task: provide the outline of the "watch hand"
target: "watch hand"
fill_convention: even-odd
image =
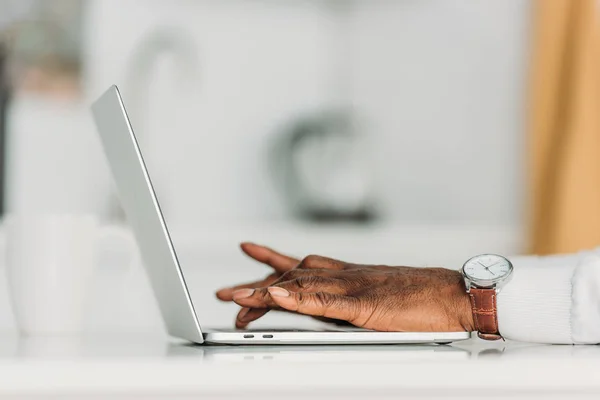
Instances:
[[[488,268],[490,268],[500,263],[501,262],[503,261],[501,260],[498,261],[489,266]]]
[[[491,271],[490,268],[491,267],[488,267],[482,263],[478,261],[477,262],[482,266],[483,266],[486,271],[490,273],[494,276],[496,276],[496,274]]]
[[[495,277],[496,276],[498,276],[495,273],[490,270],[491,265],[490,267],[489,267],[485,265],[479,261],[476,262],[479,263],[483,268],[484,266],[484,269]],[[494,263],[492,266],[495,265]]]

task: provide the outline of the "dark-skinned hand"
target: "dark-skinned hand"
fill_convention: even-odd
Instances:
[[[241,249],[250,257],[273,268],[274,272],[261,280],[224,289],[217,292],[217,297],[224,301],[233,301],[242,307],[236,319],[236,327],[241,329],[264,315],[270,310],[282,310],[338,321],[344,321],[358,327],[380,331],[440,331],[474,331],[474,324],[469,300],[460,272],[441,268],[394,267],[378,265],[357,265],[319,256],[308,256],[301,261],[274,251],[268,248],[245,242]]]

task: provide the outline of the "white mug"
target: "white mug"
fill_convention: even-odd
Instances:
[[[131,233],[123,228],[114,226],[100,226],[98,219],[91,215],[40,215],[36,216],[10,216],[5,219],[6,237],[6,255],[7,279],[16,321],[22,334],[31,335],[77,334],[82,332],[84,327],[84,318],[95,267],[98,263],[97,243],[101,241],[113,238],[126,245],[131,256],[128,265],[135,264],[135,242]]]

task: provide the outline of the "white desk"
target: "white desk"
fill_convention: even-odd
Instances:
[[[493,398],[597,398],[600,394],[600,347],[544,346],[504,343],[465,342],[455,346],[369,346],[322,347],[196,347],[160,338],[124,336],[123,337],[53,338],[21,339],[13,337],[0,337],[0,395],[16,398],[48,397],[103,398],[110,395],[114,398],[233,398],[256,399],[357,398],[371,399],[480,397]]]

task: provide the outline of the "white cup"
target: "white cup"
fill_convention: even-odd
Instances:
[[[133,265],[135,261],[135,241],[129,231],[117,226],[100,226],[98,219],[91,215],[43,215],[39,216],[10,216],[5,219],[6,237],[6,255],[7,279],[16,321],[21,333],[27,335],[48,335],[77,334],[83,332],[85,312],[95,268],[99,261],[98,242],[113,238],[126,245],[131,256],[128,264]]]

